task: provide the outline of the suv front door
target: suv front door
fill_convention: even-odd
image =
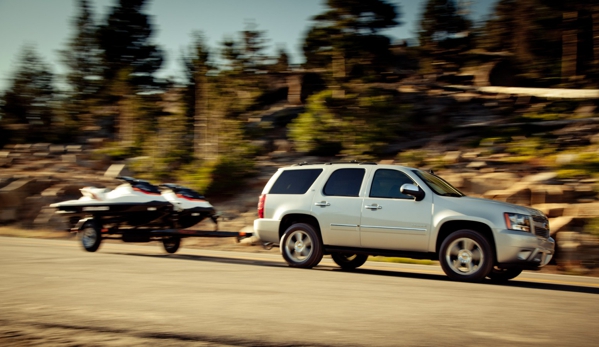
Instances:
[[[427,251],[428,242],[431,228],[432,204],[432,194],[427,194],[422,201],[416,201],[413,197],[401,193],[400,188],[404,183],[415,184],[413,180],[402,171],[393,169],[378,169],[374,174],[368,196],[362,205],[360,228],[361,246],[365,248],[413,251]]]
[[[360,234],[359,227],[361,210],[363,203],[363,198],[359,197],[359,193],[363,182],[366,170],[363,168],[342,168],[336,170],[332,173],[321,191],[315,191],[312,207],[312,213],[318,220],[320,224],[323,241],[325,245],[337,246],[356,247],[360,247]]]

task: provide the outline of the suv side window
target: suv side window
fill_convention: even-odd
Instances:
[[[306,169],[304,170],[289,170],[282,172],[270,190],[268,194],[298,194],[300,195],[306,193],[307,191],[314,182],[318,176],[322,173],[323,169]]]
[[[400,187],[404,184],[414,184],[413,180],[411,179],[404,173],[396,170],[384,169],[380,169],[375,172],[372,184],[369,197],[401,199],[413,199],[413,197],[400,192]]]
[[[333,172],[329,178],[323,189],[323,194],[327,196],[339,196],[358,197],[360,189],[365,173],[365,169],[355,169],[351,168],[349,169],[339,169]]]

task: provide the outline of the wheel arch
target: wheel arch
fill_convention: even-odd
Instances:
[[[279,230],[278,232],[279,236],[279,241],[287,229],[292,225],[298,223],[305,223],[313,226],[322,243],[322,236],[320,227],[318,221],[314,216],[305,214],[288,214],[283,217],[279,226]]]
[[[495,264],[497,261],[496,246],[492,230],[487,224],[480,222],[474,221],[460,220],[446,221],[440,228],[437,237],[435,251],[438,256],[441,246],[444,240],[451,234],[459,230],[467,229],[475,231],[479,233],[488,241],[492,251],[493,255],[493,260]]]

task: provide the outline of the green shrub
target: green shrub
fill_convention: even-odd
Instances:
[[[289,126],[289,135],[298,151],[318,155],[333,155],[339,153],[347,157],[358,159],[371,159],[379,157],[387,145],[395,140],[402,131],[410,130],[406,125],[405,116],[411,106],[399,104],[394,91],[381,90],[373,88],[361,90],[357,93],[347,93],[344,98],[333,98],[332,90],[326,90],[309,97],[306,107],[306,112],[297,117]]]
[[[217,159],[203,162],[197,162],[187,165],[180,170],[180,179],[184,184],[209,196],[228,196],[233,195],[239,191],[246,183],[246,179],[255,175],[255,163],[253,159],[242,155],[233,153],[228,155],[221,155]]]

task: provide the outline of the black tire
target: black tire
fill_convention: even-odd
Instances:
[[[84,249],[89,252],[93,252],[97,251],[100,246],[102,239],[101,229],[101,225],[97,222],[93,221],[86,221],[78,234],[80,234],[81,243]]]
[[[506,282],[520,275],[523,270],[518,268],[511,268],[507,269],[493,268],[489,274],[487,276],[491,281],[499,283]]]
[[[280,250],[284,259],[291,267],[306,268],[311,268],[317,265],[321,260],[323,256],[323,248],[319,236],[311,225],[303,223],[298,223],[290,226],[283,235],[280,242]]]
[[[439,254],[439,260],[445,274],[452,279],[462,281],[479,281],[485,278],[492,270],[494,263],[494,255],[487,239],[476,231],[468,230],[459,230],[449,235],[442,243]]]
[[[331,256],[334,262],[338,265],[345,270],[353,270],[363,265],[366,261],[368,257],[367,255],[359,254],[334,253],[332,252]]]
[[[176,252],[179,248],[180,247],[181,239],[180,237],[170,236],[172,237],[166,237],[162,239],[163,244],[165,251],[172,254]]]

